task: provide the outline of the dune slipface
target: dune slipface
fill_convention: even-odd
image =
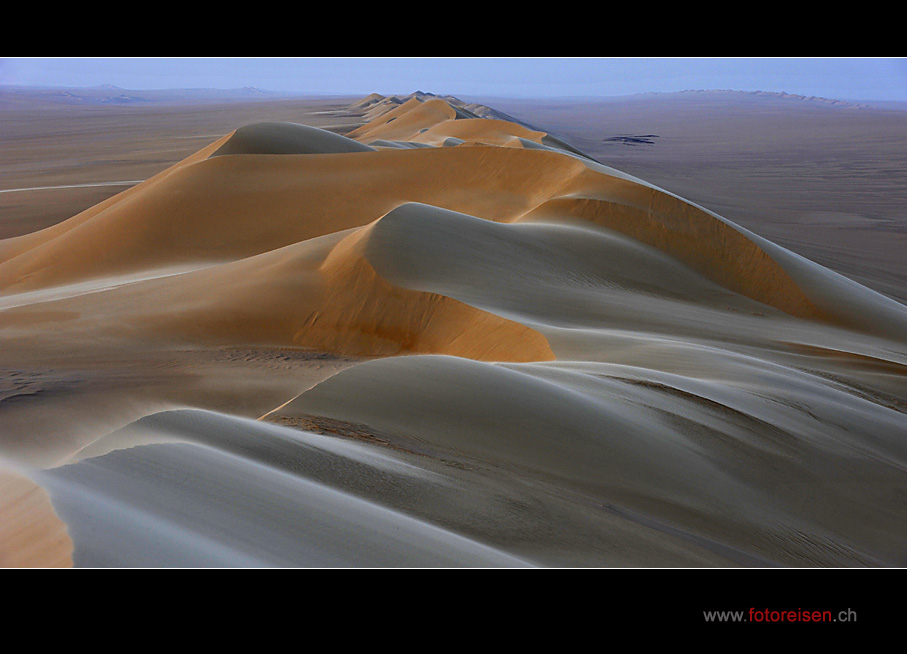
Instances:
[[[48,229],[0,242],[0,347],[11,353],[0,388],[0,448],[49,493],[54,507],[38,531],[63,549],[36,547],[33,566],[65,562],[67,542],[77,566],[903,566],[907,443],[907,308],[675,195],[595,161],[555,136],[486,107],[418,93],[405,97],[369,95],[346,109],[363,123],[344,135],[292,123],[247,124],[139,185]]]

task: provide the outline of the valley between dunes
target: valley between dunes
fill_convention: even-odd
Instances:
[[[559,138],[484,106],[418,93],[405,97],[369,96],[343,110],[359,122],[344,134],[291,122],[259,122],[239,127],[162,172],[55,225],[0,241],[0,518],[0,563],[7,565],[112,567],[511,567],[887,567],[907,564],[907,307],[671,193],[595,161]]]

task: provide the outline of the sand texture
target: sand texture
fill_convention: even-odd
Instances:
[[[44,568],[71,567],[73,546],[66,527],[55,512],[47,492],[27,477],[12,470],[2,469],[0,473],[0,568]]]
[[[660,186],[601,163],[555,135],[485,106],[418,93],[399,97],[374,94],[329,110],[344,126],[330,130],[279,119],[250,122],[220,136],[162,171],[55,224],[0,240],[0,454],[28,476],[1,476],[3,565],[115,567],[511,567],[538,566],[887,567],[907,564],[907,306]]]

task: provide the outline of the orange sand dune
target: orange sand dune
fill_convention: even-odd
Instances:
[[[365,142],[376,139],[397,140],[409,140],[422,130],[444,121],[456,119],[457,113],[456,108],[442,100],[434,99],[423,102],[416,98],[412,98],[405,103],[382,115],[350,133],[349,137]]]
[[[526,139],[542,145],[542,138],[546,136],[546,132],[534,131],[520,125],[500,120],[475,118],[477,119],[448,120],[435,125],[410,137],[411,141],[439,146],[444,144],[447,139],[452,138],[461,140],[465,142],[476,142],[492,145],[521,147],[520,139]]]
[[[274,122],[248,125],[234,131],[229,137],[211,156],[262,154],[323,154],[372,151],[372,148],[350,139],[325,130],[287,122],[273,123]]]
[[[366,124],[349,132],[346,136],[357,140],[369,131],[382,127],[421,105],[421,101],[415,97],[403,102],[393,96],[379,101],[370,107],[364,116]],[[449,112],[443,112],[444,119],[453,115]]]
[[[0,240],[0,267],[5,262],[61,236],[92,220],[112,207],[119,205],[125,201],[132,200],[141,203],[146,193],[160,182],[181,169],[208,158],[230,139],[232,134],[228,134],[183,160],[141,183],[105,200],[67,220],[42,230],[10,239]],[[5,285],[0,281],[0,291]]]
[[[378,93],[372,93],[361,100],[352,104],[350,108],[354,110],[364,110],[385,99],[385,97]]]
[[[403,104],[401,100],[395,96],[391,96],[378,101],[366,108],[365,112],[362,115],[362,119],[366,122],[370,122],[375,119]]]
[[[49,567],[72,567],[72,543],[62,522],[55,513],[49,498],[42,488],[26,477],[0,468],[0,567],[6,568]]]
[[[626,177],[599,174],[593,165],[562,189],[560,197],[552,198],[520,218],[525,221],[555,221],[579,219],[617,231],[666,253],[726,288],[795,316],[889,336],[903,337],[907,332],[907,314],[901,305],[778,246],[709,211],[653,186]]]
[[[448,138],[497,141],[506,147],[391,149],[373,151],[358,141],[318,129],[284,123],[243,127],[150,180],[52,228],[3,243],[0,252],[0,287],[9,294],[109,275],[235,261],[328,234],[368,224],[404,203],[419,202],[495,221],[582,221],[621,232],[674,258],[730,290],[798,317],[896,334],[906,324],[901,309],[798,258],[715,215],[673,195],[580,158],[554,151],[505,146],[524,142],[541,143],[545,134],[495,120],[460,118],[464,111],[442,100],[413,98],[350,134],[360,140],[407,138],[435,142]]]
[[[373,226],[357,229],[337,242],[337,235],[306,242],[232,264],[161,282],[156,295],[161,303],[143,307],[141,314],[130,319],[176,338],[221,342],[303,347],[319,351],[362,356],[388,356],[417,353],[443,353],[480,360],[530,361],[555,359],[544,337],[531,329],[442,295],[405,289],[391,284],[378,275],[362,254]]]
[[[541,145],[548,134],[510,121],[479,117],[467,109],[437,98],[423,99],[417,96],[411,98],[401,105],[381,106],[372,103],[367,124],[349,133],[349,137],[365,143],[373,143],[377,141],[401,141],[442,146],[450,139],[471,143],[482,143],[490,145],[510,147],[523,147],[521,138]]]
[[[141,339],[224,346],[293,347],[353,356],[389,356],[418,353],[443,353],[480,360],[531,361],[555,359],[543,335],[518,323],[443,295],[395,286],[379,275],[364,256],[375,225],[308,240],[235,262],[180,275],[149,279],[86,296],[78,296],[5,311],[7,327],[27,327],[35,323],[56,321],[57,328],[72,334],[103,333],[109,338]]]
[[[404,103],[396,97],[377,101],[370,96],[359,103],[353,105],[351,109],[363,111],[366,124],[349,133],[351,137],[378,147],[400,147],[404,144],[441,146],[482,144],[509,147],[524,147],[553,150],[568,153],[590,160],[586,154],[555,136],[520,122],[512,117],[482,105],[464,103],[450,96],[443,98],[415,92]]]
[[[522,218],[528,221],[576,218],[618,231],[671,255],[705,276],[734,291],[797,316],[816,319],[828,317],[815,307],[786,271],[753,241],[723,221],[690,204],[677,200],[664,192],[615,178],[608,178],[605,184],[602,176],[593,174],[576,179],[576,189],[541,205]]]
[[[159,267],[236,260],[323,235],[369,223],[404,202],[420,202],[458,210],[492,220],[513,220],[557,192],[558,188],[584,168],[579,161],[548,152],[506,148],[450,149],[427,148],[416,151],[395,150],[319,155],[234,155],[213,157],[175,166],[161,175],[59,225],[7,243],[0,264],[0,290],[18,292],[113,274],[122,274]]]

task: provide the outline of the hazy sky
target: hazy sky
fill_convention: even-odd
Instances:
[[[87,86],[110,84],[130,89],[258,87],[267,90],[313,94],[362,95],[375,91],[384,94],[404,94],[419,90],[443,95],[540,97],[607,96],[700,89],[761,90],[855,100],[907,100],[907,58],[479,58],[183,58],[0,58],[0,85]]]

